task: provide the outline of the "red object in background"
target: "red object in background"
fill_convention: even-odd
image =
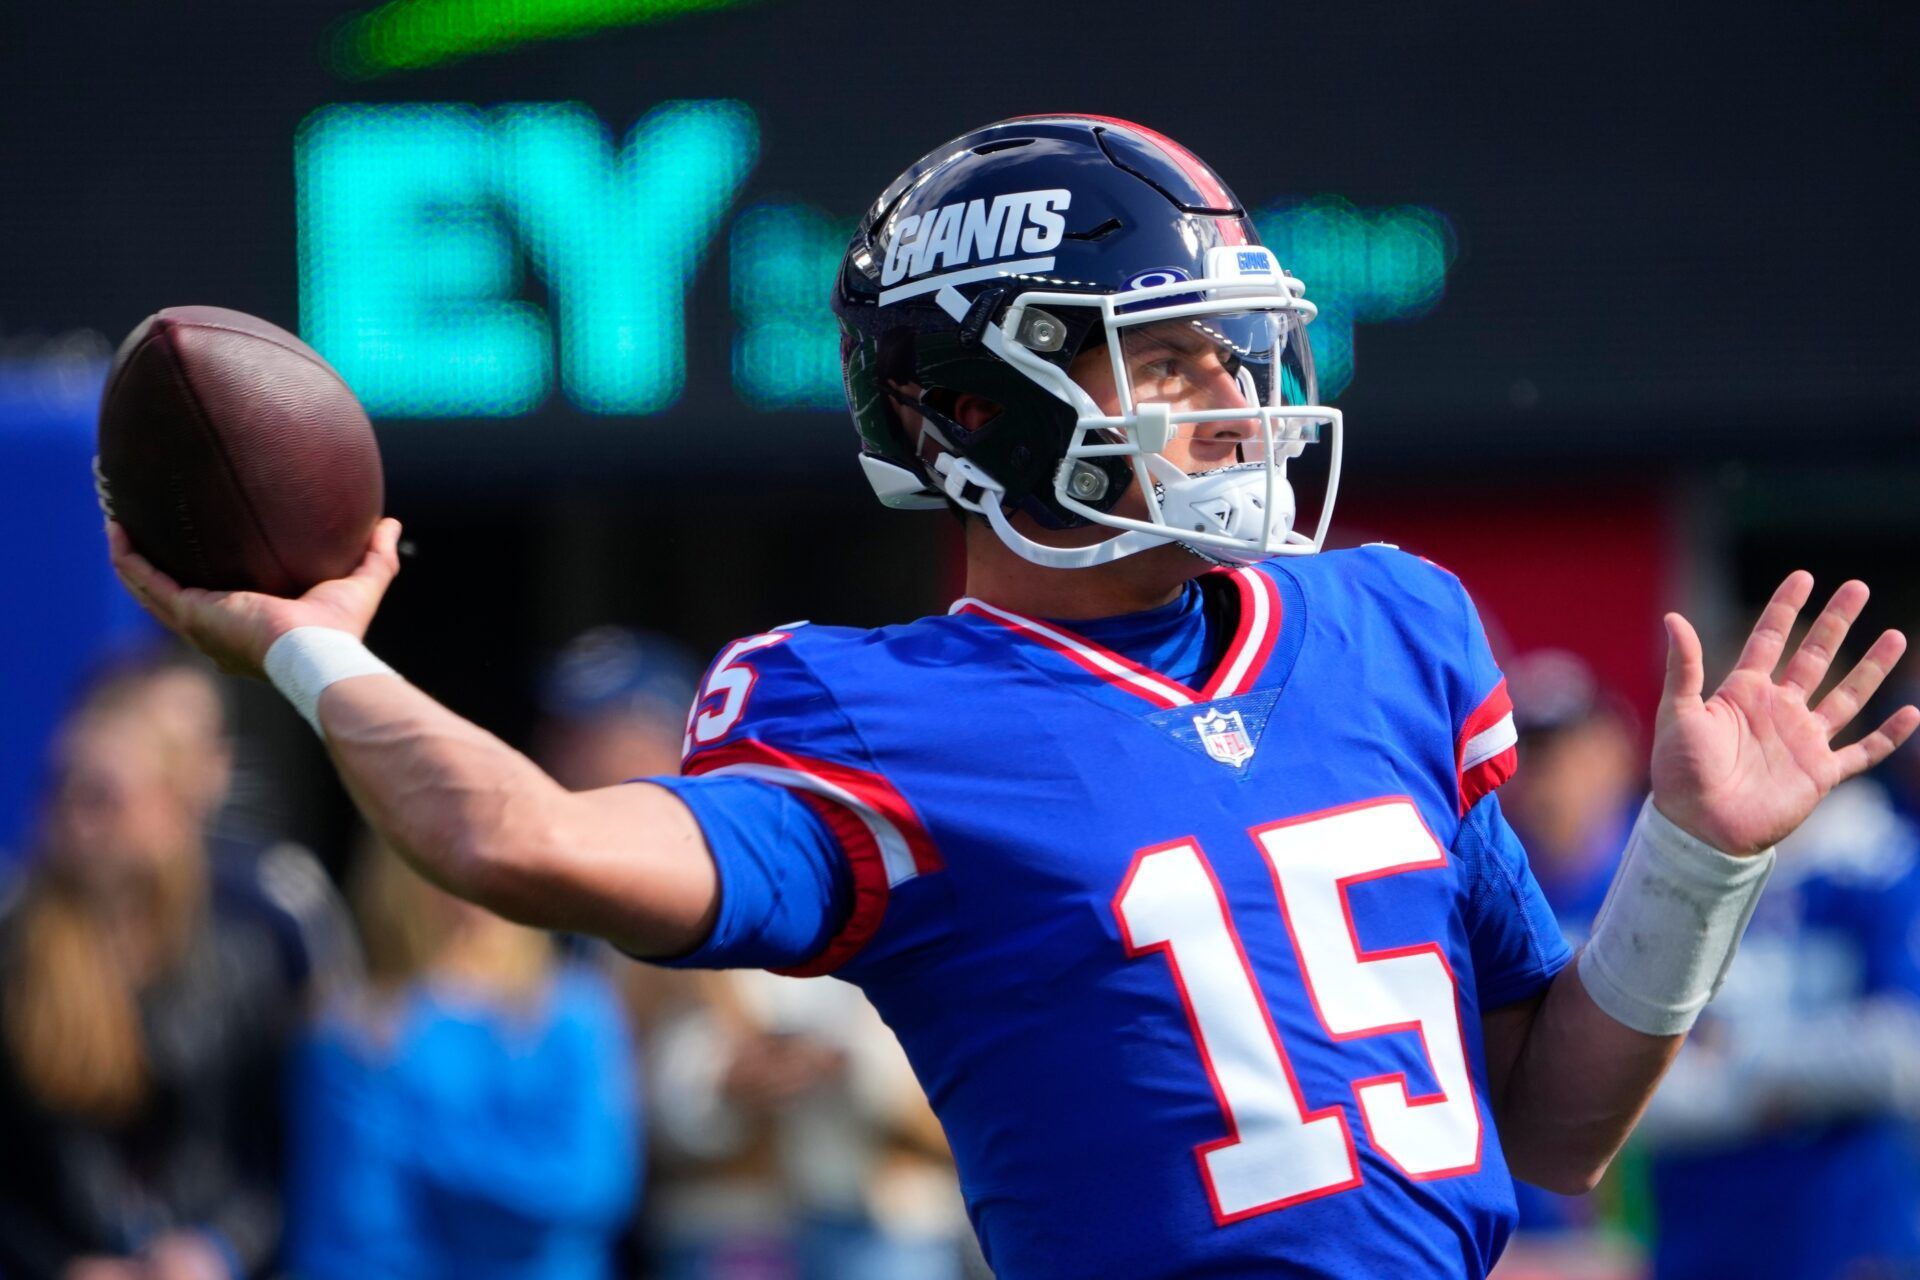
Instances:
[[[1396,499],[1368,494],[1361,500],[1342,499],[1334,520],[1342,545],[1382,539],[1443,565],[1461,577],[1478,605],[1497,658],[1504,663],[1516,655],[1547,647],[1567,649],[1589,662],[1602,687],[1624,697],[1640,716],[1644,733],[1650,727],[1665,668],[1662,615],[1677,604],[1677,540],[1667,500],[1659,492],[1624,491],[1611,481],[1603,491],[1533,489],[1480,496],[1454,487],[1444,503],[1425,493]]]

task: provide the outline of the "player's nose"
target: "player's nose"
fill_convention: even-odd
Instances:
[[[1194,407],[1203,410],[1249,409],[1253,407],[1239,378],[1224,363],[1210,362],[1205,375],[1200,381]],[[1195,433],[1198,438],[1213,442],[1239,442],[1252,439],[1260,433],[1257,416],[1243,418],[1223,418],[1197,424]]]

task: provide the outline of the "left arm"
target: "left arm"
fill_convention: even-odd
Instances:
[[[1684,1034],[1653,1037],[1616,1022],[1595,1004],[1571,963],[1536,997],[1487,1012],[1482,1021],[1491,1102],[1507,1162],[1515,1177],[1563,1194],[1583,1194],[1592,1190],[1638,1120],[1683,1041]]]
[[[1758,858],[1801,824],[1831,788],[1882,761],[1920,726],[1920,709],[1905,705],[1860,741],[1836,749],[1833,744],[1905,651],[1905,639],[1897,630],[1883,633],[1846,677],[1815,705],[1809,703],[1869,593],[1864,584],[1850,580],[1836,592],[1776,681],[1773,672],[1812,586],[1811,575],[1797,571],[1774,593],[1729,676],[1710,699],[1702,699],[1704,670],[1700,641],[1683,616],[1667,614],[1669,660],[1652,755],[1653,807],[1683,833],[1734,859]],[[1503,1145],[1516,1175],[1552,1189],[1578,1194],[1592,1188],[1631,1130],[1684,1039],[1687,1012],[1679,1029],[1636,1029],[1597,1004],[1581,964],[1566,966],[1540,996],[1488,1012],[1483,1020],[1490,1093]],[[1718,976],[1739,931],[1716,954],[1692,953],[1664,927],[1657,942],[1674,942],[1674,997]],[[1594,947],[1603,928],[1632,929],[1632,899],[1622,896],[1620,912],[1603,911]],[[1602,997],[1619,1013],[1618,996],[1602,989]]]

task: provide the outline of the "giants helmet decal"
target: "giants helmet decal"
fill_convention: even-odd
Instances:
[[[1036,564],[1082,568],[1173,541],[1221,564],[1317,551],[1324,539],[1340,468],[1340,413],[1315,403],[1315,381],[1304,326],[1316,314],[1301,285],[1263,248],[1237,199],[1210,168],[1177,143],[1141,126],[1101,116],[1049,115],[1011,119],[970,132],[929,153],[892,183],[863,218],[843,260],[831,302],[842,326],[843,373],[867,476],[883,502],[898,507],[957,506],[983,515],[1009,547]],[[1324,430],[1332,433],[1331,471],[1313,535],[1292,530],[1294,503],[1284,467]],[[1053,530],[1095,524],[1118,532],[1091,547],[1048,547],[1013,527],[1016,511]],[[1223,464],[1189,476],[1164,455],[1173,441],[1202,439],[1235,455]],[[1078,359],[1080,374],[1112,379],[1111,404],[1102,405],[1068,372]],[[998,411],[964,425],[954,411],[962,396],[978,397]],[[1177,369],[1203,366],[1212,380],[1206,398]]]

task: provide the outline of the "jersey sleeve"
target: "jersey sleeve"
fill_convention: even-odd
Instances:
[[[688,719],[682,772],[689,780],[748,780],[786,793],[780,805],[763,795],[737,816],[717,792],[706,796],[696,787],[676,786],[705,829],[722,877],[724,917],[729,875],[735,880],[737,905],[753,908],[746,886],[768,887],[768,871],[787,858],[823,860],[845,891],[836,904],[837,924],[810,956],[768,967],[803,976],[832,972],[856,957],[879,929],[894,887],[940,865],[919,815],[881,768],[857,729],[803,650],[827,647],[836,642],[802,624],[739,640],[724,649],[709,670]],[[798,889],[820,902],[818,878],[786,869],[774,879],[774,897]],[[783,921],[783,945],[790,946],[806,931],[804,918]],[[779,844],[776,831],[785,831],[797,843]]]
[[[1505,678],[1493,656],[1479,612],[1460,581],[1448,573],[1463,618],[1454,703],[1456,720],[1455,753],[1461,812],[1466,815],[1483,797],[1488,796],[1515,773],[1517,733]]]
[[[658,777],[644,780],[672,790],[696,817],[714,861],[719,881],[719,907],[711,934],[695,950],[673,957],[643,957],[651,963],[674,968],[764,968],[786,971],[804,967],[828,948],[849,917],[852,899],[851,869],[831,829],[800,793],[753,777]]]
[[[1504,675],[1495,660],[1480,615],[1461,581],[1441,565],[1382,543],[1363,548],[1396,586],[1394,604],[1410,643],[1442,687],[1451,729],[1458,811],[1463,817],[1483,797],[1493,792],[1515,772],[1517,734]]]
[[[1543,893],[1531,871],[1521,841],[1502,814],[1497,796],[1485,795],[1468,811],[1456,835],[1452,852],[1462,871],[1466,894],[1465,916],[1480,1008],[1483,1012],[1530,997],[1546,985],[1570,960],[1573,952],[1561,933]]]

